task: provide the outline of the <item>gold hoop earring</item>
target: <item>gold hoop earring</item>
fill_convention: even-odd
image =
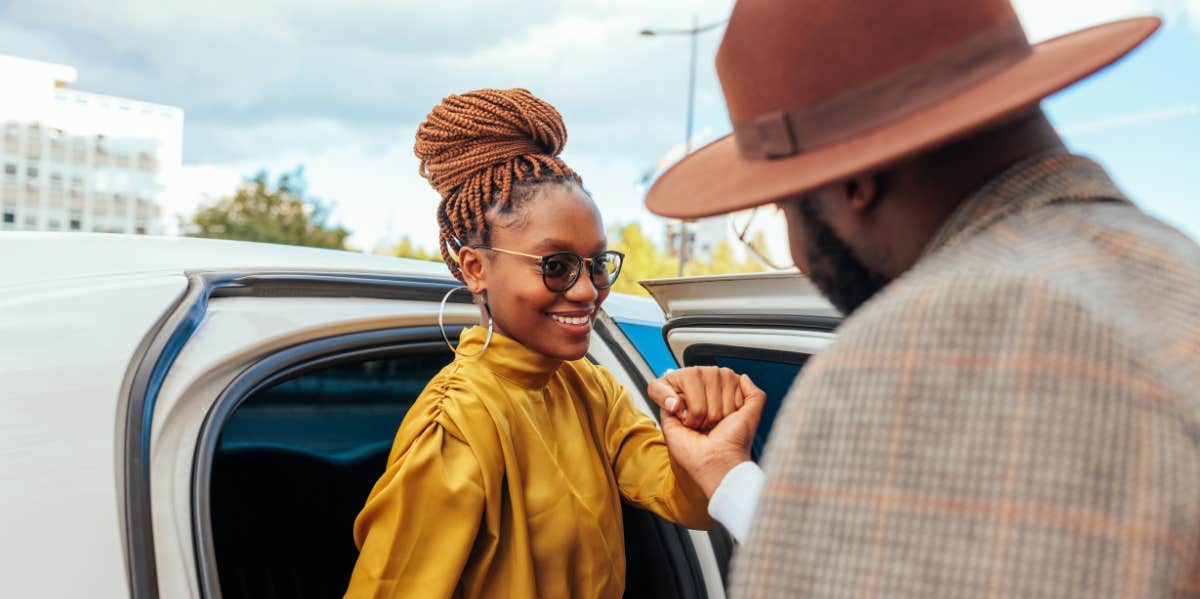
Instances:
[[[484,307],[488,317],[487,330],[487,335],[482,349],[472,354],[464,354],[459,352],[456,346],[451,343],[445,330],[444,325],[444,311],[448,300],[455,291],[462,290],[468,290],[467,286],[460,286],[451,289],[445,294],[441,301],[438,313],[438,326],[444,340],[449,348],[459,357],[468,358],[479,356],[489,347],[493,335],[494,323],[489,307],[485,299]]]

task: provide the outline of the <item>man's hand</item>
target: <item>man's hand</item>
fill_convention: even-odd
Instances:
[[[677,415],[686,426],[696,429],[709,430],[728,415],[733,413],[743,405],[744,397],[738,375],[730,369],[713,366],[701,366],[669,371],[660,378],[651,382],[648,387],[648,395],[664,412]]]
[[[683,468],[710,498],[726,475],[733,467],[750,459],[750,451],[766,397],[765,393],[755,385],[747,375],[741,375],[738,380],[740,393],[744,398],[744,404],[706,433],[690,428],[683,423],[678,416],[668,411],[662,411],[662,428],[672,459]]]

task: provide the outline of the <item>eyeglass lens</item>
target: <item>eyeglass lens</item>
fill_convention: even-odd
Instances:
[[[572,288],[583,268],[583,259],[579,256],[568,253],[546,256],[543,260],[542,270],[543,278],[547,287],[553,291],[560,292]],[[598,289],[606,289],[614,283],[620,271],[621,265],[621,256],[614,252],[604,252],[593,258],[590,273],[593,285]]]

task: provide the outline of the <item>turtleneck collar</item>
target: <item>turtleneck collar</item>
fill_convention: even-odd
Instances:
[[[477,356],[468,357],[456,356],[455,361],[478,362],[502,378],[528,389],[541,389],[546,387],[550,378],[562,363],[562,360],[545,356],[498,332],[494,332],[491,342],[485,351]],[[459,351],[464,354],[472,355],[480,351],[487,336],[487,327],[475,326],[462,331],[459,344]]]

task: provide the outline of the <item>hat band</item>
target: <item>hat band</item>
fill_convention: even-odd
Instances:
[[[787,157],[867,132],[947,98],[1019,62],[1033,53],[1018,19],[1014,18],[973,36],[943,52],[910,65],[891,75],[816,104],[762,114],[752,119],[734,122],[733,130],[740,156],[751,160],[767,160]]]

